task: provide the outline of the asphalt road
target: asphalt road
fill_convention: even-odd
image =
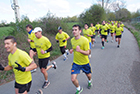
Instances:
[[[78,79],[80,84],[83,88],[83,92],[80,94],[140,94],[140,55],[138,46],[136,41],[134,37],[128,30],[124,28],[124,32],[123,34],[121,43],[120,48],[117,48],[117,42],[111,43],[111,38],[110,36],[108,37],[109,43],[105,43],[105,49],[101,50],[101,42],[100,38],[96,37],[96,41],[95,46],[92,50],[92,57],[90,60],[92,68],[93,73],[92,74],[93,86],[91,90],[87,89],[87,81],[88,81],[86,77],[82,72],[78,75]],[[68,60],[64,62],[62,56],[60,57],[55,60],[57,63],[58,67],[55,71],[55,69],[50,69],[48,72],[48,77],[51,84],[45,89],[42,89],[44,93],[45,94],[75,94],[76,89],[74,85],[72,84],[71,79],[71,66],[73,59],[73,55],[69,55],[68,57],[69,59]],[[39,89],[41,89],[43,82],[44,84],[44,79],[39,69],[36,72],[32,74],[33,78],[33,82],[32,84],[31,91],[27,94],[35,94],[35,92]],[[14,94],[14,81],[13,81],[6,84],[0,86],[0,94]]]

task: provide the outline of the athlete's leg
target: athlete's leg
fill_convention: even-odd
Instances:
[[[118,45],[120,45],[121,38],[118,38]]]
[[[77,79],[78,74],[72,74],[71,76],[71,80],[73,84],[77,87],[79,87],[79,83]]]
[[[43,74],[46,81],[48,80],[48,74],[45,68],[42,68],[40,69],[42,73]]]
[[[92,78],[91,73],[87,74],[86,75],[89,81],[90,79],[91,81],[91,76]]]
[[[15,88],[15,94],[18,94],[19,89]]]

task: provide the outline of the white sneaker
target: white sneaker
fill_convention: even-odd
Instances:
[[[94,44],[91,46],[94,47]]]
[[[35,69],[31,70],[31,73],[38,71],[36,70],[38,69]]]
[[[91,58],[91,54],[90,53],[89,58]]]
[[[113,43],[113,40],[110,41]]]

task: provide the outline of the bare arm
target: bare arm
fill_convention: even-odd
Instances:
[[[35,64],[33,60],[30,65],[27,67],[26,68],[25,72],[26,71],[30,71],[36,68],[37,68],[36,62]]]
[[[80,49],[80,46],[77,46],[76,49],[76,51],[81,53],[85,55],[87,55],[91,54],[91,50],[90,49],[86,51]]]
[[[7,71],[13,69],[13,67],[8,65],[5,67],[4,66],[4,71]]]

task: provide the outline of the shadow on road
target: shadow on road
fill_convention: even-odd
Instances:
[[[132,70],[130,74],[130,79],[136,93],[136,94],[140,94],[140,62],[136,61],[134,61],[133,64]]]

